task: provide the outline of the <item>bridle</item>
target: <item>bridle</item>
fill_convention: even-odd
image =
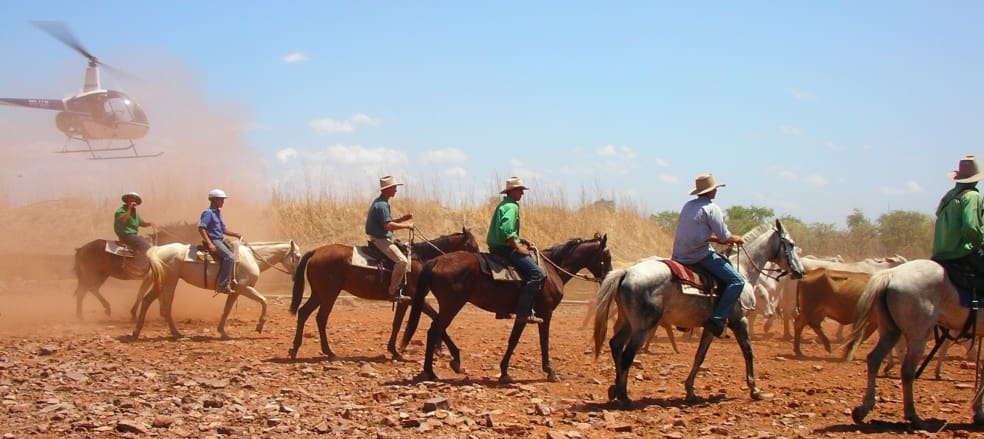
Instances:
[[[247,242],[243,239],[243,244],[248,248],[249,248],[253,255],[255,260],[263,263],[269,267],[275,269],[284,273],[288,275],[292,275],[292,273],[280,267],[276,264],[272,264],[266,260],[259,257],[255,249]],[[293,255],[294,244],[293,241],[289,241],[290,249],[288,251],[288,255]]]
[[[778,269],[761,267],[756,264],[754,260],[743,245],[738,245],[739,251],[736,260],[736,268],[740,268],[741,253],[744,252],[746,257],[753,267],[759,274],[776,281],[789,274],[780,264]],[[768,260],[773,261],[779,260],[780,257],[784,257],[787,262],[791,260],[791,255],[795,248],[795,244],[784,234],[779,234],[780,241],[778,247],[774,256]],[[777,276],[771,273],[779,273]]]
[[[543,252],[537,250],[537,256],[541,257],[556,269],[561,272],[573,278],[577,278],[582,280],[596,283],[600,284],[602,283],[602,279],[593,276],[589,276],[583,275],[576,273],[572,273],[559,265],[546,256]],[[586,242],[582,240],[578,240],[576,246],[578,246],[584,242]],[[603,248],[602,253],[607,250]]]

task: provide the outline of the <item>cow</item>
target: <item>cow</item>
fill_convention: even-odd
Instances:
[[[799,280],[797,293],[799,308],[799,312],[795,319],[794,328],[793,348],[797,357],[803,357],[800,347],[801,337],[803,328],[808,325],[815,331],[828,353],[831,352],[830,341],[824,333],[821,326],[822,321],[828,317],[842,324],[853,324],[857,316],[857,303],[871,275],[867,273],[845,271],[823,268],[818,268],[809,271]],[[865,330],[865,339],[876,329],[875,322],[871,322]]]

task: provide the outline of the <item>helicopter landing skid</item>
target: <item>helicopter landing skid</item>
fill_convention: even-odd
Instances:
[[[115,147],[111,146],[94,148],[87,139],[74,137],[69,137],[66,142],[62,150],[54,152],[61,154],[68,153],[90,153],[89,160],[106,160],[123,159],[150,158],[162,156],[163,152],[147,154],[142,154],[138,152],[133,141],[131,139],[128,145]],[[101,152],[120,151],[125,151],[132,150],[134,155],[119,155],[101,156],[97,154]],[[86,148],[74,149],[69,149],[69,143],[73,140],[82,141],[86,146]]]

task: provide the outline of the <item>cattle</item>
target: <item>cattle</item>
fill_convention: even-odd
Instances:
[[[869,258],[861,261],[850,263],[835,262],[812,258],[808,256],[801,258],[801,262],[807,272],[820,268],[825,268],[850,272],[859,272],[873,274],[881,270],[899,265],[907,261],[904,257],[897,255],[889,258]],[[789,325],[795,318],[797,314],[797,289],[798,281],[787,277],[780,279],[776,291],[776,301],[778,305],[778,313],[783,321],[783,338],[791,338]]]
[[[828,353],[831,352],[830,341],[824,333],[821,326],[822,321],[828,317],[842,324],[853,324],[857,316],[857,303],[871,275],[866,273],[844,271],[822,268],[817,268],[806,273],[798,282],[798,296],[799,312],[795,320],[793,346],[796,357],[803,357],[800,347],[801,336],[804,326],[809,325],[817,334]],[[865,339],[876,329],[874,321],[865,330]]]

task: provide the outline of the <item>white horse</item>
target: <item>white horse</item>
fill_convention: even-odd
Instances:
[[[613,271],[607,275],[599,289],[593,340],[595,357],[599,354],[606,334],[612,301],[618,305],[618,319],[614,327],[614,334],[609,343],[616,370],[615,384],[608,388],[609,399],[630,403],[626,390],[629,369],[637,351],[653,328],[662,323],[668,323],[674,326],[688,328],[700,327],[713,311],[714,304],[710,298],[684,294],[679,283],[673,276],[668,266],[657,258],[647,258],[628,268]],[[763,399],[755,384],[752,354],[744,305],[750,305],[751,286],[757,281],[766,262],[771,261],[798,277],[804,272],[795,251],[795,245],[785,232],[781,223],[776,219],[775,226],[763,224],[744,235],[745,242],[740,261],[733,255],[731,261],[747,280],[742,299],[730,313],[728,323],[745,357],[747,383],[753,399]],[[709,331],[704,331],[689,375],[685,383],[688,401],[697,400],[694,390],[694,381],[714,335]]]
[[[147,252],[151,263],[151,277],[154,282],[154,287],[143,299],[135,328],[132,334],[134,339],[139,337],[149,305],[160,295],[160,311],[167,323],[173,337],[181,337],[181,333],[177,330],[172,317],[172,305],[176,286],[179,279],[197,287],[205,289],[214,289],[218,270],[218,264],[208,264],[209,274],[206,280],[206,264],[199,261],[185,261],[190,245],[177,243],[152,248]],[[234,293],[228,295],[223,313],[217,329],[223,339],[228,338],[225,329],[225,323],[234,303],[241,294],[259,303],[261,307],[261,314],[255,330],[261,333],[266,320],[267,305],[266,300],[254,287],[262,271],[280,264],[284,267],[287,274],[292,275],[301,257],[301,250],[293,240],[285,242],[271,242],[247,243],[243,242],[233,246],[233,251],[237,258],[236,266],[233,271],[237,285]]]
[[[906,347],[901,369],[905,418],[917,429],[925,429],[927,425],[917,414],[914,402],[913,390],[917,366],[923,355],[927,342],[932,336],[934,327],[940,325],[950,330],[962,331],[970,315],[970,309],[961,306],[958,293],[939,264],[930,260],[916,260],[876,273],[867,284],[858,303],[859,314],[847,344],[849,348],[848,359],[852,357],[864,338],[864,329],[873,312],[877,323],[880,339],[867,358],[867,387],[861,404],[852,410],[852,419],[860,425],[875,404],[875,382],[879,366],[895,344],[904,336]],[[984,412],[982,408],[982,394],[984,383],[983,379],[976,391],[972,402],[973,420],[976,425],[984,425]],[[976,334],[984,337],[984,323],[979,316],[976,321]]]

